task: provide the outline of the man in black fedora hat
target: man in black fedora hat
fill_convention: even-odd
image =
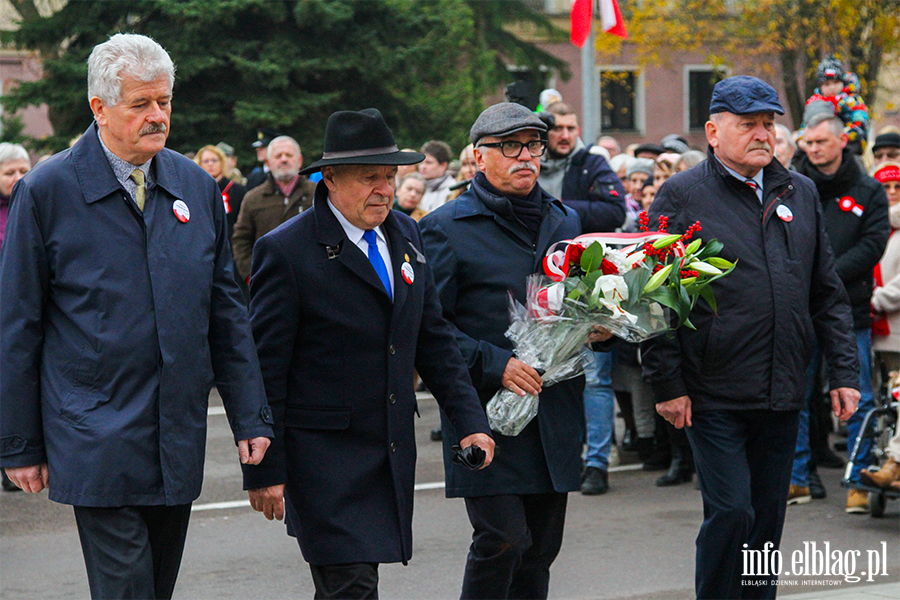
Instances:
[[[443,319],[431,269],[423,254],[421,237],[415,221],[391,209],[397,165],[414,164],[424,159],[420,153],[400,151],[378,109],[334,112],[326,126],[323,158],[300,173],[322,172],[312,208],[261,238],[254,247],[251,274],[251,321],[277,432],[267,461],[243,473],[253,507],[270,519],[285,516],[289,534],[297,538],[305,560],[309,562],[318,598],[377,598],[378,563],[408,561],[411,556],[415,450],[413,418],[418,409],[412,383],[415,368],[460,434],[458,443],[467,455],[483,453],[485,467],[492,459],[494,445],[487,422],[449,324]]]

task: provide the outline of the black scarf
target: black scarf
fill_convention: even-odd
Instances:
[[[799,172],[813,180],[816,186],[822,201],[828,200],[843,196],[858,181],[860,174],[860,169],[855,155],[846,149],[842,152],[841,164],[836,172],[831,175],[825,175],[814,165],[810,161],[806,155],[802,158],[798,167]]]
[[[523,197],[508,195],[500,191],[490,183],[484,173],[479,171],[472,182],[475,191],[486,205],[500,216],[511,220],[515,220],[525,227],[531,236],[532,242],[536,241],[543,217],[544,205],[543,207],[541,188],[536,184],[528,195]]]

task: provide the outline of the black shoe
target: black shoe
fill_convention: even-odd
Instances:
[[[812,499],[824,499],[827,497],[827,493],[820,477],[817,472],[813,471],[809,473],[808,481],[808,485]]]
[[[840,456],[828,449],[816,453],[816,465],[824,468],[843,469],[845,465],[845,461]]]
[[[660,477],[656,481],[656,486],[665,487],[677,485],[691,481],[693,477],[693,467],[684,458],[674,458],[668,472]]]
[[[632,451],[637,450],[638,442],[639,438],[638,438],[636,430],[632,429],[626,429],[624,435],[623,433],[622,449],[626,451]]]
[[[23,491],[19,487],[12,482],[6,474],[5,470],[0,469],[0,473],[2,473],[2,490],[9,492],[14,492]]]
[[[431,429],[430,436],[430,440],[437,442],[442,441],[442,428]]]
[[[605,493],[609,490],[608,477],[607,471],[597,467],[589,467],[585,468],[585,474],[583,482],[581,486],[581,493],[584,495],[600,495]]]

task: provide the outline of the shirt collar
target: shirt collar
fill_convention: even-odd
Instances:
[[[113,170],[118,181],[124,185],[130,181],[130,177],[135,169],[140,169],[144,174],[147,187],[151,183],[150,168],[153,158],[141,165],[134,165],[117,156],[113,152],[108,149],[103,140],[98,126],[97,131],[97,135],[104,153]]]
[[[346,218],[333,204],[329,196],[327,200],[328,206],[339,222],[344,230],[349,240],[358,246],[363,238],[365,231],[349,222]],[[382,230],[381,226],[375,228],[377,236],[386,244],[387,242]]]
[[[716,160],[733,176],[743,183],[749,179],[753,181],[758,185],[759,190],[763,190],[763,169],[760,169],[755,176],[749,178],[737,172],[729,167],[716,156]]]

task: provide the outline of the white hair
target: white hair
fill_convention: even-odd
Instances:
[[[4,142],[0,144],[0,165],[10,161],[24,160],[30,165],[30,158],[28,153],[22,145],[12,143]]]
[[[776,124],[775,127],[777,131],[781,134],[791,148],[792,150],[796,151],[797,145],[794,139],[792,131],[784,125],[780,124]]]
[[[278,136],[273,139],[267,146],[267,158],[271,158],[273,150],[273,146],[277,143],[286,142],[291,142],[297,151],[298,155],[302,155],[301,149],[297,141],[293,138],[289,136]]]
[[[166,76],[171,91],[174,85],[175,66],[168,54],[157,42],[146,36],[135,34],[115,34],[108,41],[98,45],[94,48],[88,60],[88,100],[97,97],[109,106],[116,106],[121,100],[121,87],[123,78],[126,74],[143,82],[152,82],[162,76]]]
[[[637,160],[633,156],[625,154],[618,154],[609,161],[610,168],[617,173],[621,170],[624,165],[626,169],[630,168],[634,161]]]

